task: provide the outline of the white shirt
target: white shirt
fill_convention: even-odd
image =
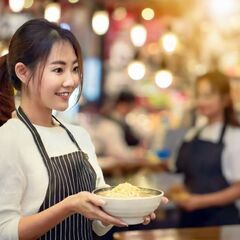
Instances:
[[[21,216],[31,215],[37,213],[45,197],[49,181],[47,171],[42,158],[30,132],[24,124],[19,119],[15,118],[10,120],[0,128],[0,216],[0,240],[18,240],[18,224]],[[77,150],[76,145],[72,142],[67,133],[62,127],[58,126],[50,128],[35,125],[35,126],[41,137],[49,157],[70,153]],[[89,135],[83,127],[66,124],[64,125],[71,131],[82,150],[88,154],[90,163],[94,169],[97,175],[96,184],[97,188],[105,185],[102,172],[98,164],[94,148]],[[108,231],[110,227],[104,228],[98,221],[94,221],[93,228],[98,235],[102,235]]]
[[[223,174],[226,179],[230,184],[235,182],[240,181],[240,128],[235,127],[231,126],[228,125],[225,131],[225,134],[223,139],[224,145],[224,149],[222,155],[222,168]],[[222,123],[218,122],[217,123],[211,124],[203,128],[199,135],[199,139],[210,141],[215,143],[219,140],[221,132],[222,127]],[[185,141],[189,141],[192,140],[199,128],[191,128],[185,137]]]

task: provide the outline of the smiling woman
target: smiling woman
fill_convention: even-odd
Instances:
[[[0,71],[1,75],[0,83],[10,79],[14,87],[21,92],[20,107],[16,110],[17,118],[9,119],[0,129],[0,186],[0,239],[44,239],[48,240],[57,239],[65,240],[69,239],[84,240],[93,240],[93,230],[99,235],[106,233],[112,225],[127,226],[120,219],[113,217],[102,211],[101,207],[104,203],[99,197],[91,193],[96,188],[105,186],[102,172],[98,164],[91,140],[87,132],[81,127],[62,123],[52,116],[52,110],[65,110],[68,106],[68,100],[73,91],[82,86],[82,60],[80,47],[76,39],[70,31],[62,29],[57,25],[42,19],[35,19],[27,22],[20,27],[12,37],[9,47],[9,53],[6,57],[1,59]],[[104,222],[105,226],[100,222]]]

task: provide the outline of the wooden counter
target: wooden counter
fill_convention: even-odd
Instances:
[[[113,239],[116,240],[236,240],[240,239],[240,225],[236,225],[234,226],[213,227],[203,228],[196,228],[176,229],[172,229],[152,230],[134,231],[130,231],[115,233]]]

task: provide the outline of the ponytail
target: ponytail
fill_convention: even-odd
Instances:
[[[7,120],[11,118],[11,115],[15,108],[14,97],[14,91],[12,86],[10,82],[7,66],[7,55],[3,55],[5,56],[0,57],[0,126],[4,124]]]

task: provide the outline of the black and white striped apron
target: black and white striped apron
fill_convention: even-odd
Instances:
[[[67,197],[82,191],[88,191],[90,192],[95,189],[96,178],[96,174],[88,160],[88,155],[82,151],[70,131],[60,122],[54,117],[55,120],[59,122],[60,126],[64,128],[72,141],[78,149],[74,152],[67,154],[50,158],[46,150],[39,134],[36,129],[26,116],[20,106],[17,111],[17,116],[28,128],[32,134],[35,142],[46,166],[49,178],[49,184],[44,201],[41,206],[39,211],[42,211],[61,201]],[[80,214],[75,214],[70,216],[57,225],[40,238],[42,240],[89,240],[93,239],[92,230],[92,222]]]

